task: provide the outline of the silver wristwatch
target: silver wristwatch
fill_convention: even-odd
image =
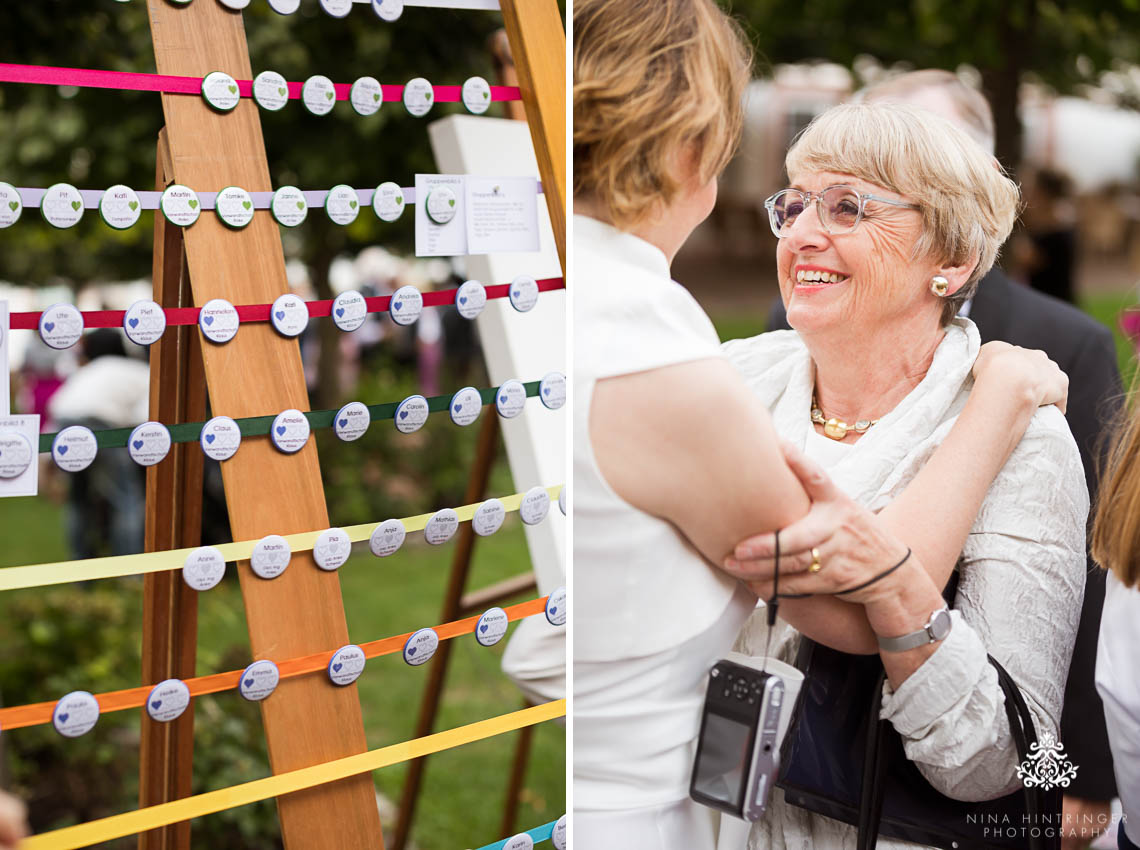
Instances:
[[[950,633],[952,626],[952,620],[948,606],[944,606],[933,613],[927,623],[919,630],[897,637],[877,637],[880,649],[890,652],[902,652],[943,640]]]

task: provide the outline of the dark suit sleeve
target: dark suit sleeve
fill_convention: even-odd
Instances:
[[[774,302],[770,311],[765,331],[782,330],[791,329],[787,321],[786,312],[782,299],[778,296]]]
[[[1117,794],[1102,705],[1094,681],[1098,636],[1105,591],[1105,573],[1090,559],[1081,619],[1075,642],[1060,728],[1061,738],[1069,758],[1078,768],[1078,775],[1066,791],[1068,795],[1091,800],[1108,801]],[[1122,402],[1122,388],[1112,336],[1105,328],[1103,333],[1091,334],[1067,366],[1070,383],[1067,418],[1084,462],[1091,502],[1095,507],[1098,482],[1097,475],[1108,449],[1108,438]]]

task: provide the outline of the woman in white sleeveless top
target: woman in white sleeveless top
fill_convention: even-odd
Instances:
[[[751,64],[738,31],[710,0],[578,0],[575,5],[574,434],[574,842],[582,850],[704,850],[715,845],[712,813],[688,800],[689,774],[707,670],[730,646],[758,598],[748,586],[715,568],[742,538],[788,525],[808,512],[808,496],[782,456],[770,417],[721,353],[713,326],[692,297],[669,277],[671,258],[716,201],[716,178],[733,151],[740,125],[740,100]],[[866,532],[848,555],[870,578],[899,558],[900,535],[931,570],[949,571],[954,559],[943,531],[933,546],[890,530],[918,527],[928,501],[950,485],[955,497],[941,509],[944,526],[963,535],[988,486],[1039,404],[1064,398],[1065,378],[1054,367],[1019,351],[994,350],[979,378],[980,398],[1004,398],[1002,407],[968,404],[925,472],[879,516],[854,512],[854,522]],[[826,597],[796,606],[799,621],[867,629],[861,610]]]

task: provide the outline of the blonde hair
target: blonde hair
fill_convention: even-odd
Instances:
[[[751,52],[738,25],[711,0],[576,0],[573,15],[574,38],[573,143],[575,196],[597,202],[612,223],[625,230],[647,217],[658,204],[669,205],[682,185],[675,174],[676,162],[692,149],[697,178],[703,183],[720,174],[735,151],[743,124],[742,98],[751,73]]]
[[[976,292],[978,280],[991,268],[1016,219],[1019,201],[1019,188],[966,132],[944,118],[916,107],[892,101],[875,101],[838,105],[821,114],[804,130],[785,157],[789,177],[819,171],[844,173],[895,192],[920,205],[924,231],[915,247],[915,257],[930,257],[951,265],[962,265],[975,255],[979,258],[966,283],[956,294],[943,300],[942,324],[949,324],[963,303]]]
[[[1134,587],[1140,579],[1140,413],[1137,393],[1140,388],[1140,371],[1133,380],[1128,402],[1121,411],[1122,418],[1115,433],[1107,461],[1101,475],[1091,534],[1090,548],[1093,559],[1103,567],[1112,571],[1125,586]]]

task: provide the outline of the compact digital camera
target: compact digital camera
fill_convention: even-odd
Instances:
[[[763,817],[779,767],[779,739],[781,715],[785,707],[785,684],[779,676],[748,665],[753,659],[733,653],[735,660],[722,659],[711,668],[690,787],[690,796],[697,802],[751,822]],[[763,659],[754,659],[758,666]]]

